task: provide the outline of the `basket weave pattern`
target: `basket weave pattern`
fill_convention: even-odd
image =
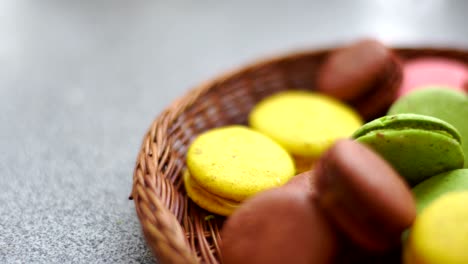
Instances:
[[[145,136],[137,159],[133,177],[132,196],[146,241],[160,263],[219,263],[222,253],[219,249],[220,231],[224,218],[220,216],[215,216],[199,207],[188,198],[185,192],[182,179],[182,172],[185,168],[185,156],[188,145],[199,134],[209,129],[230,124],[246,124],[248,115],[253,106],[262,99],[276,92],[287,89],[299,89],[314,90],[318,68],[331,50],[322,50],[291,54],[262,61],[222,76],[199,86],[174,102],[155,119]],[[468,64],[468,51],[436,49],[394,49],[403,60],[420,56],[441,56],[455,59]]]

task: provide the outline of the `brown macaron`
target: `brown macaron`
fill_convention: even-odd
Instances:
[[[315,189],[313,184],[311,183],[314,182],[313,176],[314,177],[315,176],[312,170],[308,171],[306,171],[295,176],[288,181],[282,188],[295,188],[298,190],[296,191],[308,192],[313,194],[315,193]]]
[[[314,263],[319,264],[332,263],[337,249],[336,234],[328,221],[310,196],[310,193],[289,187],[281,187],[262,192],[244,202],[226,221],[221,232],[222,244],[221,242],[222,264],[255,264],[260,263],[279,264],[288,263],[307,264]],[[296,185],[295,187],[304,185]]]
[[[403,179],[388,163],[366,146],[351,140],[344,139],[336,142],[320,159],[315,170],[315,184],[317,191],[315,198],[326,215],[355,243],[370,251],[381,252],[399,245],[401,241],[401,234],[406,228],[410,227],[416,216],[416,209],[415,202],[410,189]]]
[[[396,56],[391,50],[381,43],[375,40],[367,39],[352,44],[339,49],[331,53],[319,70],[317,89],[321,92],[333,96],[350,104],[355,107],[366,120],[372,119],[384,113],[395,98],[402,79],[402,73],[401,64]]]

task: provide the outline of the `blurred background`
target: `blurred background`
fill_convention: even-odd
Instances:
[[[364,37],[375,37],[390,45],[407,46],[441,46],[468,49],[468,29],[466,23],[468,1],[431,0],[290,1],[275,4],[270,1],[164,1],[124,0],[104,1],[0,0],[0,263],[154,263],[144,242],[132,202],[127,200],[131,188],[133,167],[142,138],[151,122],[165,106],[197,84],[218,74],[265,56],[299,49],[324,47],[341,44]]]

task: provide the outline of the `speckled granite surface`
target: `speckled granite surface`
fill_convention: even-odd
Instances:
[[[265,55],[300,47],[321,46],[364,36],[376,36],[390,43],[424,43],[467,47],[466,15],[468,3],[464,1],[394,1],[391,7],[388,1],[346,1],[355,5],[345,4],[341,1],[288,1],[279,6],[266,1],[234,1],[230,4],[223,4],[219,1],[35,1],[4,0],[0,4],[0,263],[153,263],[153,258],[144,243],[133,205],[127,198],[130,192],[133,166],[143,134],[155,116],[176,97],[181,95],[191,86],[223,71]]]

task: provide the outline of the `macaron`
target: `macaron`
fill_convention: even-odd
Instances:
[[[463,168],[464,156],[461,144],[460,135],[455,127],[444,121],[437,118],[423,115],[413,114],[398,114],[396,115],[390,115],[379,118],[365,124],[353,134],[353,138],[357,141],[366,144],[377,152],[395,168],[399,174],[405,178],[409,184],[413,186],[430,177],[446,171]]]
[[[240,202],[232,199],[228,199],[218,195],[216,195],[207,191],[194,180],[188,170],[186,170],[183,175],[184,184],[186,192],[190,199],[198,205],[206,210],[217,214],[226,216],[231,214],[235,210],[240,206]]]
[[[184,176],[184,183],[187,194],[195,203],[208,211],[222,215],[229,215],[245,199],[265,190],[283,185],[295,175],[294,163],[289,153],[272,139],[244,126],[234,125],[210,130],[198,136],[190,145],[187,154],[187,170]]]
[[[358,114],[353,109],[341,102],[329,96],[317,93],[304,91],[284,91],[268,97],[258,103],[251,112],[249,116],[249,123],[252,128],[269,137],[276,141],[295,157],[297,167],[301,170],[309,170],[320,155],[338,139],[350,137],[355,130],[362,125],[362,121]]]
[[[460,191],[468,191],[468,169],[458,169],[451,171],[442,173],[432,177],[424,181],[413,188],[413,193],[416,200],[417,207],[417,211],[420,212],[435,200],[446,193]]]
[[[398,96],[402,96],[412,91],[422,89],[429,85],[434,86],[432,85],[442,86],[446,88],[462,91],[464,83],[468,80],[468,66],[462,62],[454,60],[438,57],[423,57],[406,61],[403,65],[403,80],[401,86],[398,91]]]
[[[374,252],[382,252],[400,245],[402,232],[411,225],[416,215],[415,203],[409,186],[397,172],[384,160],[367,146],[352,140],[340,140],[322,156],[315,169],[315,186],[318,194],[314,196],[321,209],[336,226],[354,242],[367,250]]]
[[[288,263],[305,264],[313,263],[320,264],[332,263],[337,249],[337,237],[334,229],[311,198],[311,194],[304,191],[300,185],[287,186],[265,191],[245,201],[226,221],[221,232],[221,242],[222,263],[229,264],[255,264],[259,263],[278,264]]]
[[[437,199],[420,213],[417,217],[412,228],[409,239],[405,246],[404,255],[404,264],[457,264],[468,263],[468,226],[467,222],[468,216],[468,208],[467,204],[468,198],[468,192],[455,192],[443,195]]]
[[[460,134],[461,138],[462,147],[465,155],[464,166],[468,168],[468,96],[466,93],[438,86],[432,86],[421,90],[417,90],[407,94],[396,101],[389,110],[388,114],[412,113],[432,116],[443,120],[454,126]]]
[[[383,44],[375,40],[367,39],[352,44],[339,49],[329,55],[319,70],[317,84],[317,89],[321,92],[347,102],[354,106],[363,117],[367,120],[382,115],[394,100],[402,79],[401,63],[395,54]]]
[[[301,173],[295,176],[288,181],[283,187],[284,188],[294,188],[299,191],[314,193],[315,193],[315,188],[314,183],[313,185],[315,175],[313,171],[309,170]]]

